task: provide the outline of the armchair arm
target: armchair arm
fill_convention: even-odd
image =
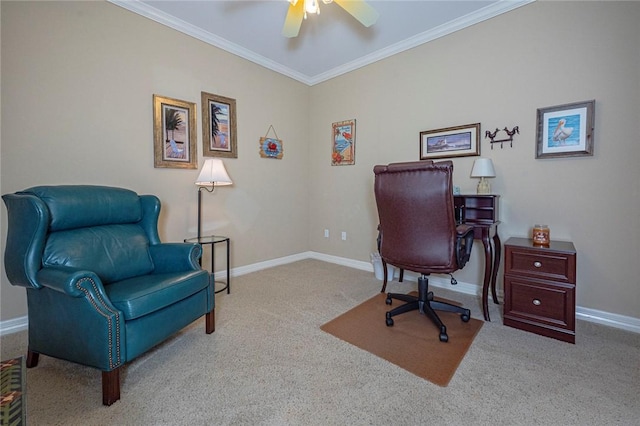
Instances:
[[[127,361],[127,352],[124,314],[113,305],[106,294],[100,278],[94,272],[61,266],[43,268],[36,274],[40,289],[30,289],[29,302],[29,322],[30,328],[29,345],[32,350],[97,368],[104,371],[111,371]]]
[[[63,266],[56,266],[54,267],[44,267],[37,272],[37,282],[43,287],[49,288],[65,294],[72,297],[81,297],[86,294],[77,285],[85,280],[91,280],[95,282],[99,293],[106,299],[101,280],[95,273],[85,270],[79,270],[74,268]]]
[[[473,226],[463,224],[456,227],[456,243],[455,247],[457,264],[458,264],[458,269],[462,269],[470,258],[471,254],[471,249],[473,244],[474,234],[474,230]]]
[[[154,264],[154,273],[158,273],[175,272],[202,269],[198,261],[202,254],[202,248],[199,244],[191,243],[160,243],[162,244],[152,245],[149,247],[152,260]]]

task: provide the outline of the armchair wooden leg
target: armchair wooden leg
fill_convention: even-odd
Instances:
[[[205,319],[206,327],[206,334],[210,334],[214,332],[215,330],[215,308],[210,311],[210,312],[206,313]]]
[[[27,368],[32,368],[37,366],[39,359],[39,353],[28,350],[27,353],[27,357],[26,362],[25,364]]]
[[[103,405],[111,406],[115,402],[120,399],[120,367],[119,367],[111,371],[102,371],[102,383],[103,401]]]

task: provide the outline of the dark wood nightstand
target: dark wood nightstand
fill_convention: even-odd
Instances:
[[[572,242],[551,241],[549,247],[534,246],[532,240],[523,238],[511,238],[504,244],[505,252],[504,283],[504,324],[513,327],[575,344],[575,299],[576,277],[576,251]]]

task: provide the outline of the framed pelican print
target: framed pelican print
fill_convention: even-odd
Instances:
[[[537,110],[537,134],[536,159],[563,157],[592,156],[594,144],[594,126],[595,100],[566,104],[553,107],[541,108]]]

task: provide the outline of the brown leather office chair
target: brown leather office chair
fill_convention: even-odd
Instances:
[[[473,241],[473,226],[455,224],[452,184],[453,164],[450,160],[436,163],[428,162],[400,163],[374,166],[375,182],[374,189],[379,218],[379,248],[386,278],[386,264],[421,274],[418,281],[418,297],[388,292],[386,303],[390,305],[393,298],[408,302],[386,313],[386,326],[393,326],[393,316],[414,310],[429,316],[439,329],[441,342],[449,341],[446,328],[434,310],[442,310],[461,314],[462,321],[467,322],[470,318],[470,310],[459,306],[433,300],[433,293],[428,290],[428,276],[433,273],[440,274],[449,274],[464,267],[469,258]]]

